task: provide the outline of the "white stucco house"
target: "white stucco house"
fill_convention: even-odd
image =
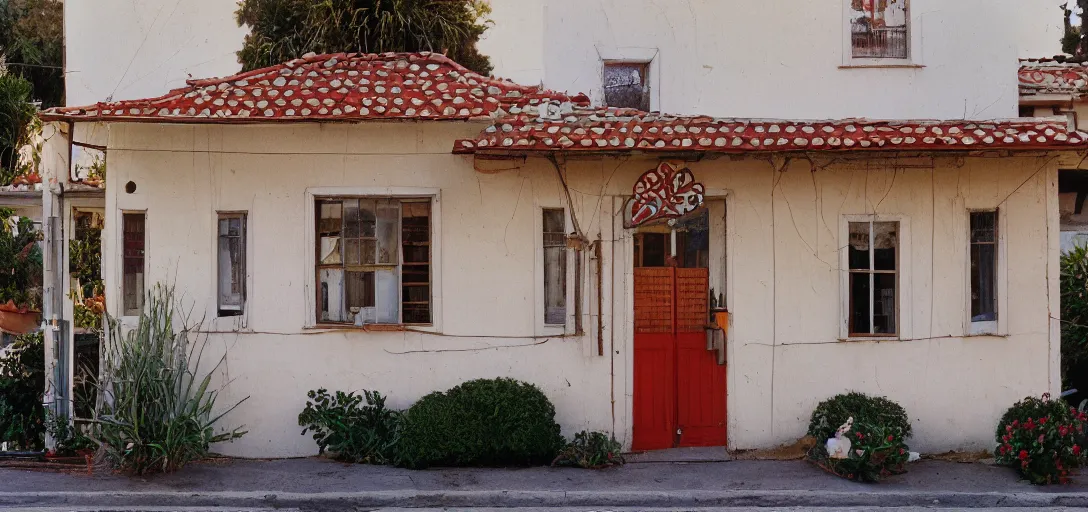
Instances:
[[[227,78],[194,80],[164,96],[50,110],[44,117],[59,135],[48,140],[44,166],[56,173],[68,172],[69,144],[96,132],[108,160],[102,256],[108,309],[123,318],[137,315],[149,284],[171,280],[208,320],[204,327],[216,352],[226,354],[223,403],[249,397],[228,419],[250,433],[219,451],[252,458],[314,454],[312,440],[298,434],[296,419],[309,389],[380,390],[397,407],[472,378],[508,376],[536,384],[553,400],[564,431],[607,430],[635,450],[688,446],[766,447],[801,436],[816,402],[849,389],[885,395],[903,404],[915,425],[912,445],[923,451],[987,447],[1000,412],[1020,397],[1059,391],[1058,319],[1058,169],[1088,150],[1087,135],[1056,119],[911,121],[751,119],[663,115],[620,106],[594,106],[589,98],[477,75],[435,54],[316,55]],[[636,87],[617,87],[610,101],[645,102]]]

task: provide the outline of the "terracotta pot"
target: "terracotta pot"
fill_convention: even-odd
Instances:
[[[27,334],[37,329],[40,323],[40,312],[18,307],[11,301],[6,304],[0,305],[0,331],[15,335]]]

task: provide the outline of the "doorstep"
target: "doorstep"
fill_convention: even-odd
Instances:
[[[625,462],[634,464],[643,463],[694,463],[717,462],[726,462],[731,460],[730,456],[726,447],[688,447],[625,454]]]

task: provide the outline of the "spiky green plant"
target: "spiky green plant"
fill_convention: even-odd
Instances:
[[[246,399],[224,409],[215,406],[219,391],[211,387],[212,376],[225,362],[226,354],[205,374],[200,368],[207,339],[198,335],[199,326],[175,321],[177,306],[172,288],[158,285],[148,295],[148,303],[136,326],[130,330],[123,329],[117,321],[110,319],[109,338],[106,342],[103,377],[99,388],[101,402],[91,437],[103,448],[107,460],[116,468],[126,473],[173,472],[190,462],[207,456],[210,444],[234,440],[246,433],[239,428],[217,430],[217,423]]]
[[[18,152],[20,147],[27,142],[28,128],[36,113],[36,108],[31,101],[32,86],[30,82],[14,74],[0,69],[0,184],[10,184],[19,171],[18,166]]]
[[[306,53],[362,52],[367,53],[431,51],[444,54],[468,68],[487,76],[492,69],[489,59],[477,50],[476,43],[487,28],[490,5],[482,0],[241,0],[236,14],[239,25],[251,28],[237,57],[245,70],[257,69],[300,57]]]

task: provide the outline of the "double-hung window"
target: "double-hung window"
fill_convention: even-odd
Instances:
[[[970,313],[974,331],[985,330],[994,331],[998,313],[997,284],[998,249],[998,211],[974,211],[970,214],[970,238],[969,242],[970,258]]]
[[[340,324],[361,326],[371,324],[431,324],[431,198],[333,197],[317,197],[316,202],[316,243],[317,323],[322,324]]]
[[[848,328],[850,337],[891,337],[899,334],[899,313],[898,302],[900,255],[900,222],[865,221],[848,223],[848,261],[849,267],[848,294]]]

